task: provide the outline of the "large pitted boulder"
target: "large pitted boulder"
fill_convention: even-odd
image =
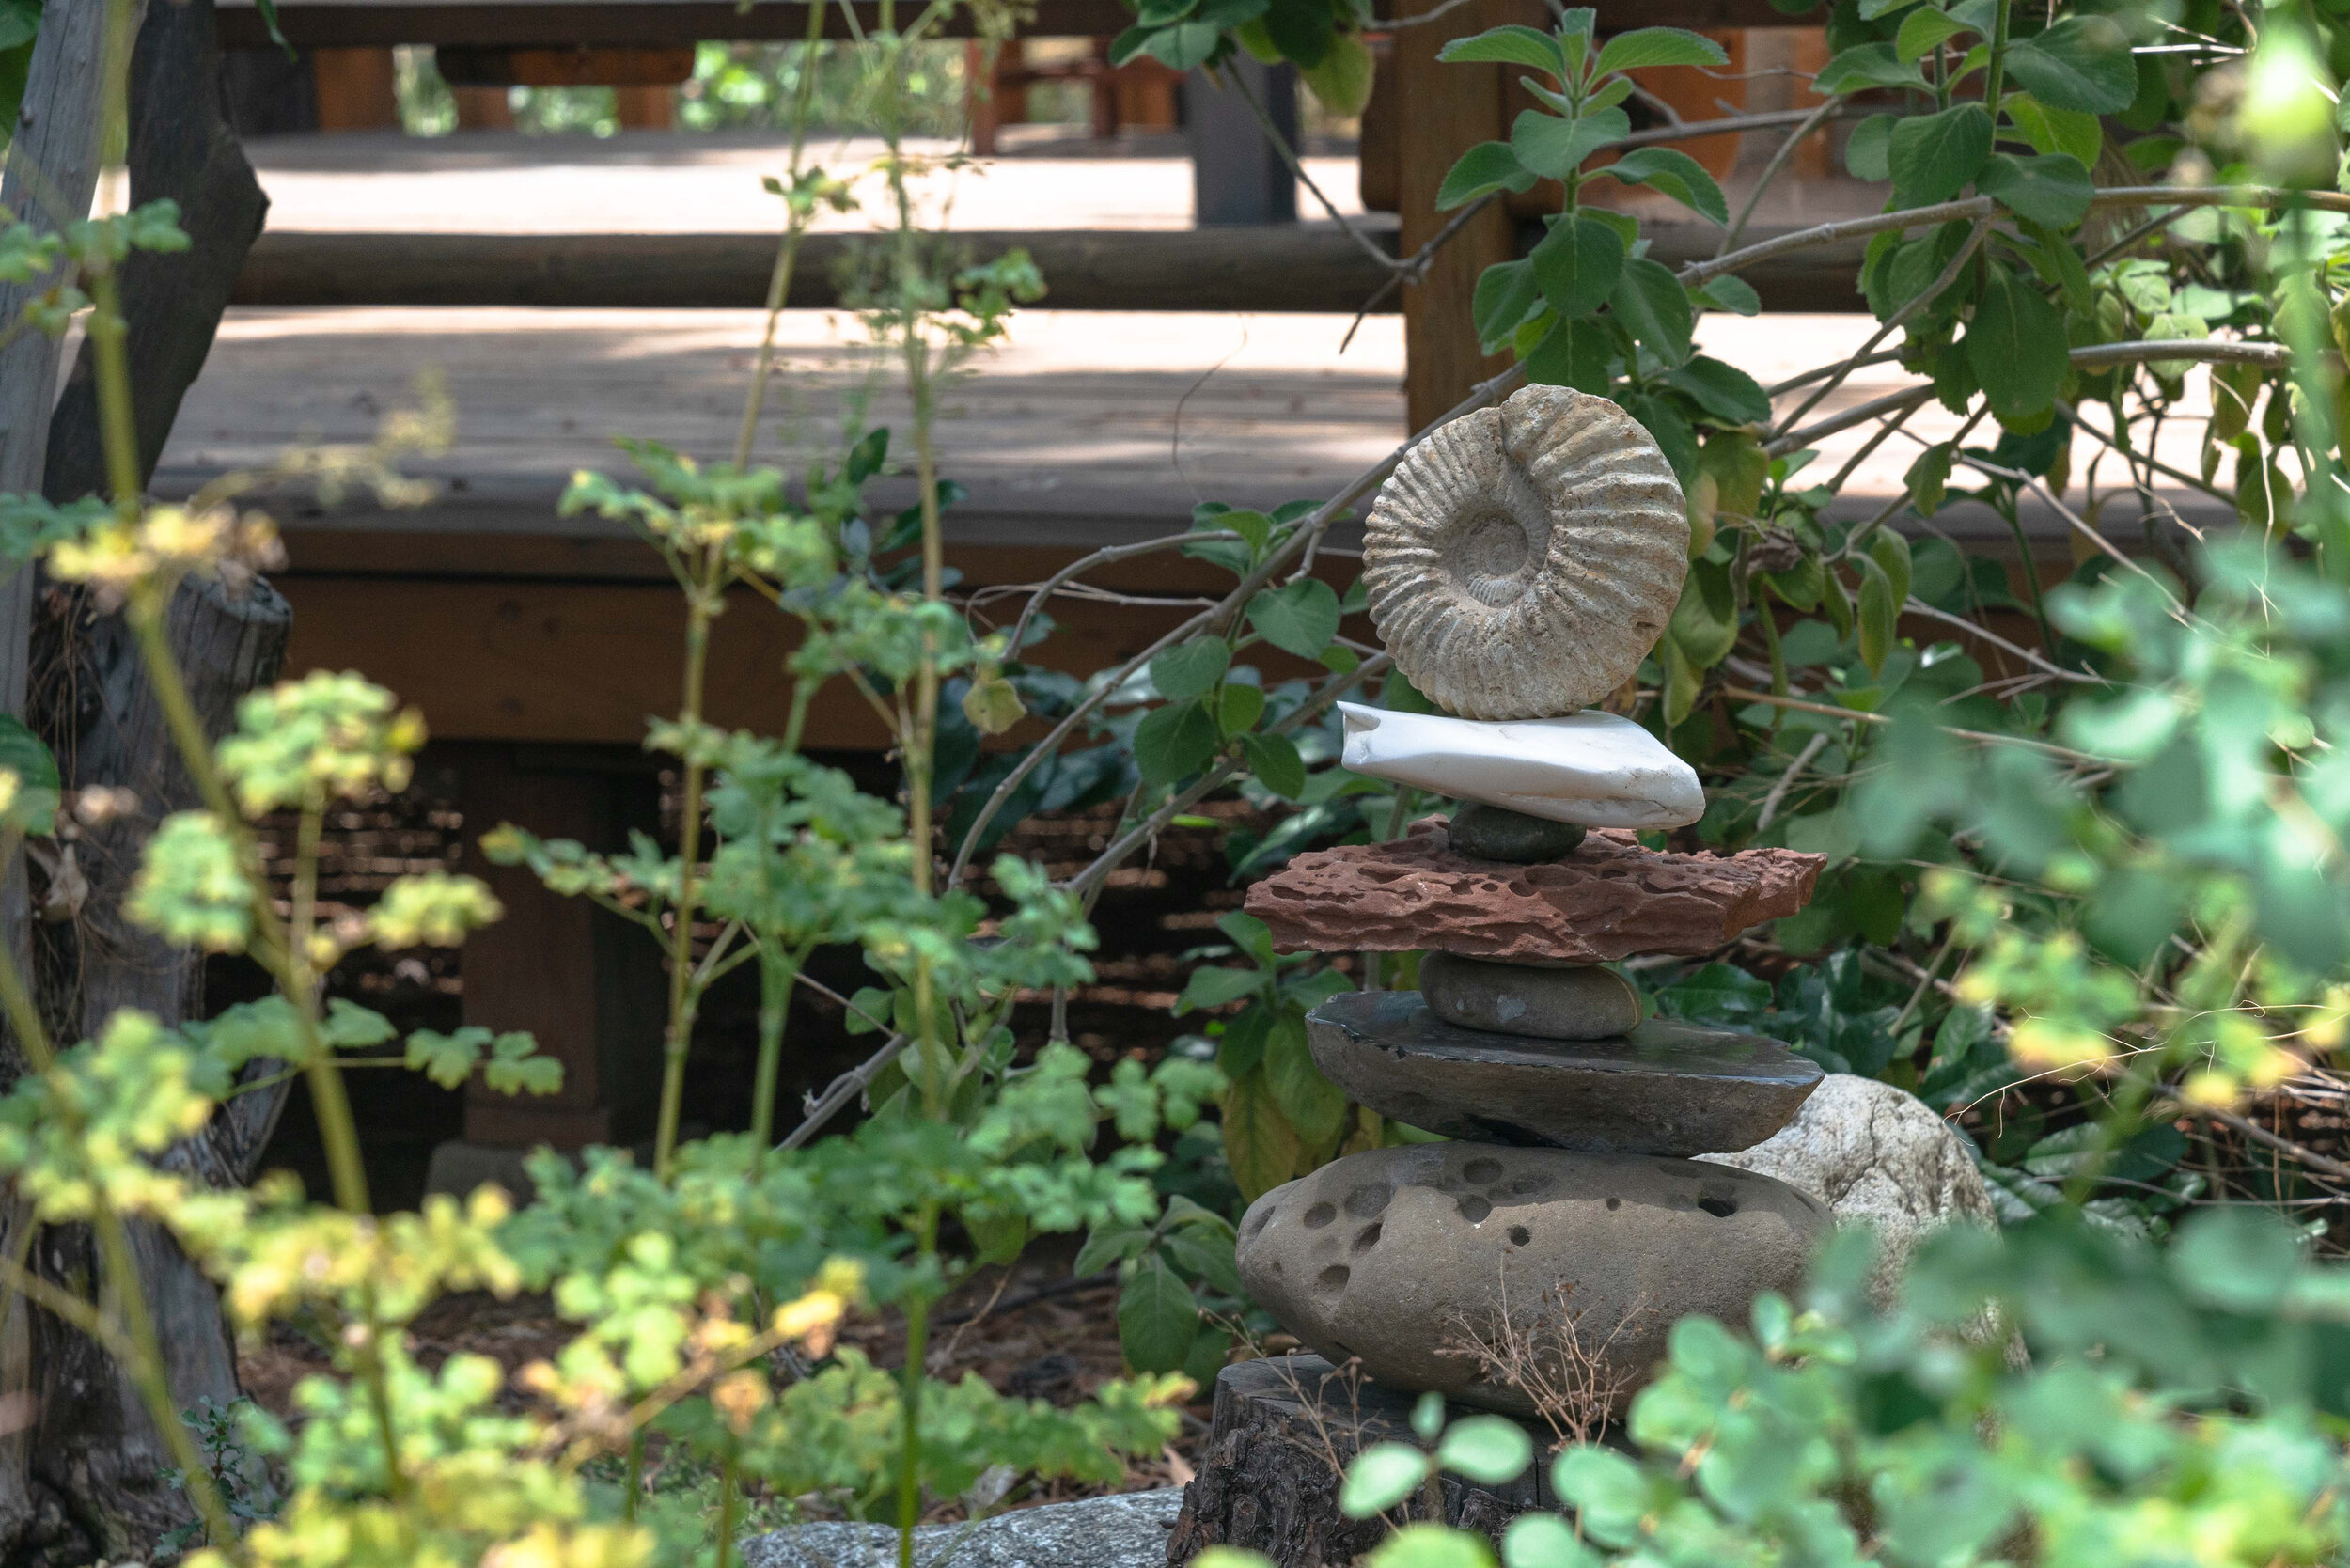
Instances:
[[[1939,1225],[1956,1221],[1997,1227],[1997,1215],[1988,1190],[1963,1141],[1949,1124],[1917,1098],[1892,1085],[1845,1073],[1825,1075],[1787,1125],[1769,1138],[1740,1152],[1702,1154],[1702,1160],[1773,1177],[1820,1199],[1838,1221],[1867,1220],[1876,1229],[1882,1245],[1875,1282],[1880,1294],[1889,1292],[1921,1236]]]
[[[1671,1324],[1693,1311],[1742,1324],[1760,1292],[1795,1289],[1830,1215],[1810,1195],[1768,1177],[1676,1159],[1445,1142],[1352,1154],[1261,1196],[1243,1220],[1238,1242],[1239,1271],[1252,1296],[1310,1347],[1338,1364],[1358,1356],[1367,1374],[1394,1388],[1437,1390],[1467,1403],[1521,1415],[1537,1410],[1525,1389],[1496,1380],[1477,1347],[1571,1335],[1581,1353],[1601,1363],[1609,1404],[1620,1406],[1663,1358]]]
[[[1825,857],[1780,848],[1751,849],[1731,856],[1646,851],[1629,832],[1593,831],[1564,859],[1528,866],[1472,859],[1452,852],[1444,823],[1428,818],[1401,841],[1344,846],[1298,855],[1280,871],[1249,888],[1246,910],[1266,922],[1280,951],[1438,950],[1488,960],[1590,964],[1653,953],[1693,956],[1715,950],[1752,926],[1794,914],[1808,902]]]

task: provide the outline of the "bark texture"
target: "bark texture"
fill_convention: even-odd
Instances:
[[[1396,1514],[1414,1520],[1433,1517],[1425,1493],[1417,1493],[1386,1518],[1352,1520],[1338,1512],[1337,1497],[1345,1464],[1363,1447],[1389,1439],[1418,1446],[1409,1420],[1417,1396],[1339,1372],[1321,1356],[1304,1355],[1246,1362],[1226,1368],[1217,1377],[1211,1432],[1169,1539],[1168,1563],[1181,1568],[1208,1546],[1226,1545],[1262,1552],[1280,1568],[1346,1568],[1386,1538]],[[1518,1513],[1553,1504],[1543,1462],[1517,1482],[1493,1489],[1447,1475],[1441,1482],[1443,1517],[1446,1523],[1496,1537]],[[1550,1445],[1547,1431],[1536,1431],[1538,1456]],[[1473,1413],[1456,1406],[1448,1417]]]
[[[72,1037],[95,1035],[119,1008],[137,1008],[171,1023],[201,1013],[201,959],[126,919],[121,907],[148,838],[164,816],[197,804],[146,677],[132,633],[118,616],[91,614],[85,599],[53,589],[45,602],[54,618],[39,644],[60,656],[47,673],[58,704],[41,714],[70,790],[102,785],[132,792],[137,808],[80,830],[67,849],[88,890],[77,914],[52,899],[43,973],[43,1006]],[[55,1499],[49,1516],[72,1523],[74,1541],[52,1540],[22,1560],[69,1561],[83,1545],[111,1561],[148,1555],[157,1537],[190,1516],[185,1497],[163,1480],[170,1462],[132,1383],[98,1346],[48,1314],[33,1313],[31,1327],[38,1405],[31,1478]],[[290,623],[290,606],[266,582],[192,579],[173,604],[172,642],[208,732],[216,737],[230,728],[237,698],[276,676]],[[163,1341],[176,1402],[183,1410],[206,1399],[225,1405],[239,1396],[234,1353],[213,1287],[164,1230],[135,1222],[131,1229],[141,1281]],[[203,1132],[168,1151],[160,1163],[207,1185],[227,1187],[247,1183],[285,1102],[286,1083],[232,1097]],[[41,1273],[89,1295],[101,1272],[86,1227],[47,1229],[35,1248]],[[275,1063],[250,1064],[247,1081],[275,1074]],[[61,865],[48,889],[70,881]]]
[[[121,266],[120,282],[142,483],[151,476],[187,388],[200,371],[247,253],[261,228],[268,203],[224,113],[212,0],[149,0],[131,65],[128,169],[133,205],[166,198],[178,203],[191,246],[181,253],[135,253]],[[70,500],[104,488],[104,465],[98,416],[92,345],[86,339],[50,425],[42,489],[52,501]]]
[[[70,591],[44,594],[35,721],[57,753],[69,789],[106,783],[132,791],[138,809],[83,829],[48,882],[54,896],[78,873],[88,885],[77,911],[53,897],[51,915],[67,917],[43,933],[42,1007],[65,1039],[94,1033],[118,1008],[135,1007],[175,1023],[200,1009],[200,960],[128,923],[119,910],[146,839],[161,817],[195,802],[126,626]],[[133,255],[119,274],[141,483],[151,475],[187,388],[200,372],[236,276],[260,227],[267,201],[221,111],[212,0],[151,0],[142,21],[131,68],[128,167],[132,203],[174,200],[192,245],[186,252]],[[20,1376],[36,1400],[27,1493],[15,1510],[0,1485],[0,1530],[14,1563],[70,1562],[142,1557],[190,1512],[184,1497],[165,1483],[163,1445],[128,1380],[95,1345],[47,1314],[25,1311]],[[274,676],[283,656],[290,610],[267,584],[205,582],[184,588],[173,608],[173,640],[210,731],[226,729],[239,696]],[[212,1286],[160,1229],[132,1227],[141,1282],[162,1335],[175,1397],[180,1406],[238,1397],[234,1354]],[[40,488],[62,502],[106,489],[91,345],[86,342],[48,425]],[[233,1099],[202,1134],[167,1152],[163,1164],[213,1185],[246,1182],[284,1102],[284,1086]],[[37,1237],[32,1258],[47,1277],[87,1295],[102,1287],[87,1230],[62,1226]]]

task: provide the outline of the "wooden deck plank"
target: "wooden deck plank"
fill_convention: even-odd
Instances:
[[[284,38],[299,46],[376,46],[393,44],[650,44],[713,39],[793,39],[805,35],[804,0],[281,0],[277,12]],[[1600,7],[1602,31],[1661,24],[1693,27],[1786,25],[1791,18],[1763,0],[1606,0]],[[1027,36],[1115,36],[1132,23],[1132,13],[1115,0],[1033,0],[1033,14],[1019,29]],[[218,25],[225,48],[264,48],[274,42],[251,0],[221,0]],[[941,24],[944,36],[969,36],[973,25],[969,9],[957,8]],[[878,0],[854,0],[860,26],[871,31],[882,19]]]

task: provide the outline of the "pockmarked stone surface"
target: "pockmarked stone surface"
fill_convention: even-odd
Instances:
[[[1364,579],[1371,616],[1398,667],[1442,710],[1467,717],[1498,720],[1550,717],[1593,704],[1629,680],[1668,626],[1686,574],[1689,534],[1685,500],[1668,463],[1649,432],[1613,401],[1563,387],[1524,387],[1499,405],[1453,419],[1412,449],[1382,488],[1365,529]]]
[[[1877,1231],[1880,1252],[1872,1285],[1881,1299],[1889,1299],[1908,1258],[1927,1233],[1945,1223],[1967,1223],[1997,1228],[1997,1213],[1988,1190],[1964,1141],[1945,1120],[1914,1096],[1891,1084],[1850,1074],[1827,1074],[1785,1127],[1768,1139],[1739,1152],[1707,1155],[1707,1159],[1772,1176],[1822,1199],[1838,1221],[1867,1221]]]
[[[1343,702],[1337,705],[1344,725],[1341,765],[1350,772],[1401,782],[1447,797],[1482,803],[1536,817],[1593,827],[1661,830],[1698,822],[1707,809],[1703,791],[1695,771],[1637,723],[1594,708],[1563,716],[1509,722],[1481,722],[1438,714],[1403,713]]]
[[[1583,824],[1552,821],[1504,808],[1471,801],[1454,813],[1449,825],[1452,843],[1457,852],[1472,858],[1496,860],[1515,864],[1531,864],[1559,859],[1578,846],[1588,831]]]
[[[1751,926],[1794,914],[1809,901],[1825,857],[1781,848],[1751,849],[1731,856],[1649,852],[1624,832],[1590,832],[1574,854],[1555,863],[1517,866],[1469,859],[1453,852],[1441,818],[1416,823],[1407,839],[1386,843],[1342,846],[1295,856],[1282,870],[1251,886],[1246,910],[1267,923],[1278,951],[1437,950],[1498,961],[1588,964],[1649,954],[1695,956],[1717,949]]]
[[[1652,1377],[1675,1321],[1696,1311],[1742,1325],[1757,1294],[1798,1288],[1810,1252],[1831,1221],[1825,1206],[1806,1193],[1762,1175],[1674,1159],[1447,1143],[1371,1151],[1349,1156],[1261,1196],[1242,1221],[1238,1244],[1239,1271],[1252,1296],[1313,1350],[1336,1362],[1357,1356],[1373,1380],[1514,1414],[1533,1414],[1534,1403],[1521,1388],[1491,1379],[1467,1341],[1495,1339],[1505,1322],[1525,1334],[1569,1334],[1602,1361],[1616,1408]]]
[[[1415,992],[1350,992],[1333,997],[1308,1015],[1309,1047],[1317,1066],[1353,1100],[1412,1126],[1457,1138],[1596,1152],[1686,1155],[1746,1149],[1770,1137],[1794,1118],[1824,1076],[1819,1067],[1775,1040],[1663,1019],[1649,1020],[1615,1040],[1549,1043],[1458,1027],[1437,1019]]]
[[[1181,1489],[1170,1488],[1045,1505],[999,1514],[977,1525],[948,1524],[917,1527],[915,1535],[916,1560],[926,1568],[1167,1568],[1168,1540],[1183,1497]],[[898,1546],[897,1529],[880,1524],[825,1522],[789,1528],[746,1539],[740,1544],[744,1568],[896,1568]]]
[[[1643,1006],[1635,988],[1616,972],[1600,967],[1510,964],[1433,951],[1423,959],[1419,972],[1420,989],[1431,1013],[1445,1023],[1464,1028],[1555,1041],[1596,1041],[1622,1035],[1639,1024]]]

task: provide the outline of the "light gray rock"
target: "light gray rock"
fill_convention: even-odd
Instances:
[[[1796,1288],[1829,1214],[1810,1196],[1764,1176],[1672,1159],[1445,1142],[1372,1151],[1348,1156],[1261,1196],[1244,1217],[1238,1243],[1239,1272],[1252,1295],[1311,1349],[1337,1363],[1357,1356],[1373,1380],[1406,1389],[1436,1389],[1467,1403],[1525,1416],[1537,1408],[1523,1389],[1493,1377],[1467,1341],[1498,1341],[1504,1326],[1556,1338],[1565,1326],[1604,1369],[1596,1387],[1616,1408],[1653,1375],[1675,1321],[1696,1311],[1742,1325],[1757,1294]]]
[[[1184,1496],[1179,1487],[1097,1497],[1012,1511],[973,1525],[948,1524],[918,1527],[916,1532],[916,1568],[1167,1568],[1169,1536]],[[898,1536],[895,1529],[879,1524],[828,1522],[795,1527],[749,1538],[740,1546],[744,1568],[895,1568]]]
[[[1775,1040],[1660,1018],[1645,1021],[1621,1038],[1579,1042],[1533,1039],[1459,1027],[1437,1018],[1417,992],[1348,992],[1319,1005],[1307,1018],[1309,1046],[1318,1068],[1357,1103],[1425,1131],[1482,1142],[1548,1146],[1588,1152],[1684,1155],[1752,1147],[1785,1125],[1823,1074],[1817,1065]]]
[[[1461,1027],[1549,1040],[1593,1041],[1622,1035],[1638,1025],[1642,1011],[1638,995],[1627,980],[1606,968],[1498,964],[1434,951],[1423,958],[1419,976],[1421,992],[1431,1011],[1439,1019]]]
[[[1946,1121],[1918,1099],[1894,1086],[1850,1074],[1827,1074],[1788,1124],[1770,1138],[1742,1152],[1700,1156],[1705,1160],[1774,1177],[1821,1199],[1838,1221],[1867,1220],[1876,1229],[1882,1248],[1874,1285],[1881,1298],[1888,1294],[1920,1238],[1938,1225],[1955,1221],[1997,1227],[1997,1215],[1988,1191],[1964,1142]]]
[[[1701,784],[1693,769],[1638,724],[1603,710],[1586,709],[1558,716],[1494,722],[1392,711],[1342,701],[1336,706],[1345,726],[1341,763],[1350,772],[1406,783],[1442,795],[1587,827],[1631,829],[1668,828],[1698,822],[1707,809]]]

